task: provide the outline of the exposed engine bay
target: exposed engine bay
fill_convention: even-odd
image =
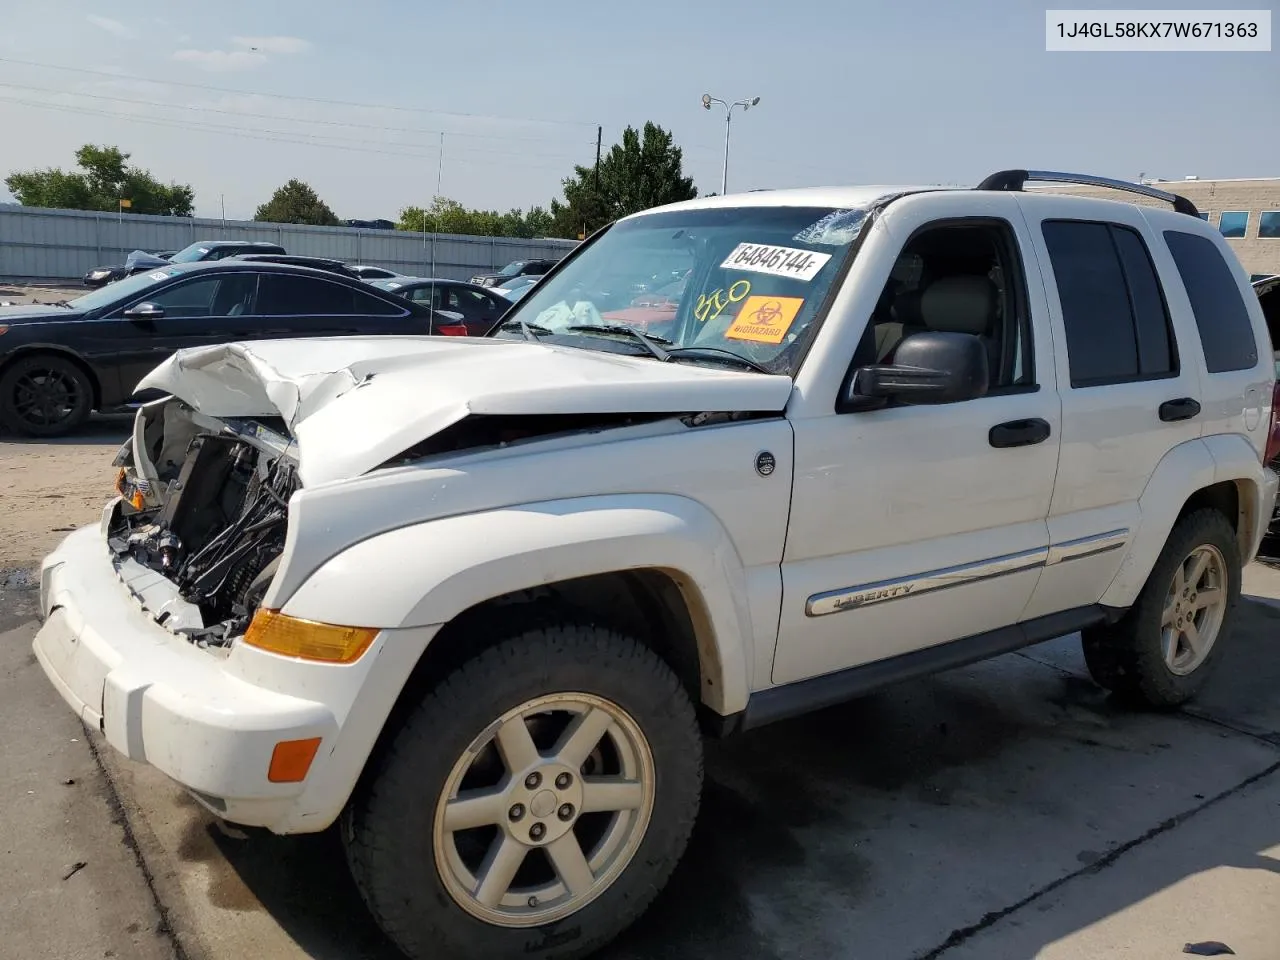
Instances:
[[[115,463],[122,468],[116,487],[123,499],[108,528],[108,545],[120,565],[134,563],[164,576],[164,591],[149,583],[151,596],[139,596],[158,622],[202,646],[226,647],[246,629],[270,583],[284,545],[290,497],[298,487],[296,458],[291,456],[289,438],[259,420],[216,420],[198,415],[179,401],[169,400],[141,411],[133,440],[122,449]]]

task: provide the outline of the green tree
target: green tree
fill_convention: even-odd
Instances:
[[[129,208],[132,213],[188,217],[193,215],[194,193],[190,185],[162,184],[147,171],[127,164],[131,154],[122,152],[118,147],[86,144],[74,153],[79,171],[66,172],[59,168],[14,172],[5,178],[6,186],[20,204],[39,207],[107,211],[117,211],[121,199],[132,201]]]
[[[292,179],[275,191],[271,199],[257,208],[253,220],[266,222],[334,226],[339,225],[340,221],[329,206],[319,198],[313,188],[298,179]]]
[[[454,200],[443,197],[434,197],[430,207],[408,206],[400,211],[397,229],[415,232],[432,232],[465,235],[528,238],[547,235],[551,222],[551,216],[545,209],[535,206],[526,211],[515,209],[502,213],[492,210],[471,209]]]
[[[641,132],[629,126],[624,130],[621,142],[612,146],[599,163],[598,176],[595,167],[576,165],[574,175],[563,180],[564,203],[553,201],[551,207],[554,231],[558,236],[574,238],[581,233],[589,233],[610,221],[656,206],[695,198],[698,194],[692,179],[683,175],[681,148],[675,146],[671,133],[651,122],[646,122]]]

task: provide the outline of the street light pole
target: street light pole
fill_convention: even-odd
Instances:
[[[727,194],[727,171],[729,158],[730,135],[732,111],[734,107],[741,106],[745,111],[758,104],[760,100],[758,96],[748,100],[740,100],[732,103],[704,94],[701,101],[704,109],[710,110],[713,103],[718,103],[725,107],[725,148],[722,172],[722,186],[721,195]]]

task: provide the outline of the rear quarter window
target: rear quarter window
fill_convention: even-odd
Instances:
[[[1219,373],[1253,368],[1258,363],[1258,349],[1249,313],[1232,270],[1216,245],[1202,236],[1180,231],[1165,231],[1164,236],[1188,296],[1197,327],[1208,372]]]

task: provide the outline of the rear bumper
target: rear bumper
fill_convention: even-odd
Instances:
[[[321,756],[337,737],[337,720],[326,705],[264,689],[229,673],[222,659],[163,629],[146,615],[117,571],[98,526],[73,532],[42,564],[40,610],[44,622],[33,643],[34,654],[55,688],[85,723],[99,729],[112,747],[131,759],[149,763],[192,792],[216,813],[241,824],[272,827],[287,819],[306,783],[271,783],[267,776],[273,750],[278,741],[321,737]]]

